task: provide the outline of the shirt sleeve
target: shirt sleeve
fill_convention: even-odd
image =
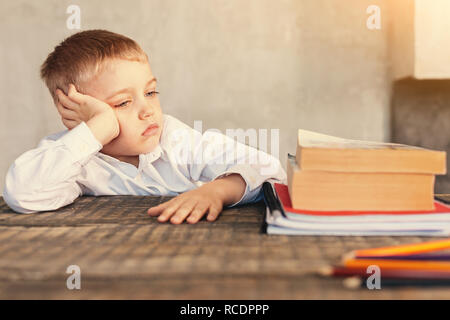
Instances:
[[[82,168],[94,154],[101,150],[102,146],[92,133],[86,123],[82,122],[76,127],[57,138],[50,136],[41,140],[37,148],[28,151],[18,157],[10,167],[6,175],[5,184],[3,195],[5,202],[15,211],[21,213],[30,213],[38,211],[55,210],[71,203],[82,194],[82,190],[77,181],[82,172]]]
[[[208,130],[202,134],[192,129],[195,132],[191,138],[195,142],[184,145],[193,145],[192,157],[188,166],[191,180],[210,181],[235,173],[240,175],[246,181],[246,186],[245,191],[240,200],[235,203],[228,206],[229,208],[237,205],[255,202],[262,199],[261,187],[264,181],[286,183],[286,174],[280,163],[279,159],[265,152],[237,141],[219,132],[212,130]]]

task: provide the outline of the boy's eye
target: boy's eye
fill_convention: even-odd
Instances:
[[[114,106],[115,107],[126,107],[130,101],[125,101],[119,104]],[[152,97],[157,95],[158,94],[160,93],[156,91],[151,91],[146,93],[148,94],[148,95]]]
[[[114,106],[116,107],[124,107],[131,101],[125,101],[117,105]]]
[[[151,96],[155,96],[160,93],[155,91],[151,91],[146,94],[149,94]]]

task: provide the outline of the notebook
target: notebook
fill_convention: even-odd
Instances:
[[[346,236],[350,235],[365,236],[445,236],[450,234],[450,205],[435,200],[435,209],[431,211],[374,212],[354,211],[332,211],[334,212],[300,210],[292,208],[287,185],[273,183],[273,195],[278,203],[280,210],[271,210],[267,207],[263,231],[269,234],[304,235],[323,235]]]

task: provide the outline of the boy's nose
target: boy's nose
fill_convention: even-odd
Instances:
[[[141,119],[145,119],[149,117],[154,113],[153,108],[149,107],[146,107],[142,109],[139,114],[139,118]]]

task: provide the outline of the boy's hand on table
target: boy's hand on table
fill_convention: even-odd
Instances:
[[[56,105],[62,119],[63,124],[70,130],[79,124],[84,121],[91,130],[94,135],[102,145],[105,145],[118,136],[120,132],[118,120],[112,108],[106,103],[89,95],[85,95],[78,92],[73,84],[70,84],[67,96],[60,88],[55,91],[58,98]]]
[[[242,196],[245,191],[246,185],[245,180],[238,174],[233,174],[220,178],[207,183],[198,188],[181,194],[170,200],[147,210],[150,216],[158,216],[158,222],[165,222],[169,220],[174,224],[181,224],[185,219],[189,223],[197,223],[208,211],[207,220],[212,221],[216,220],[224,206],[237,202]]]

